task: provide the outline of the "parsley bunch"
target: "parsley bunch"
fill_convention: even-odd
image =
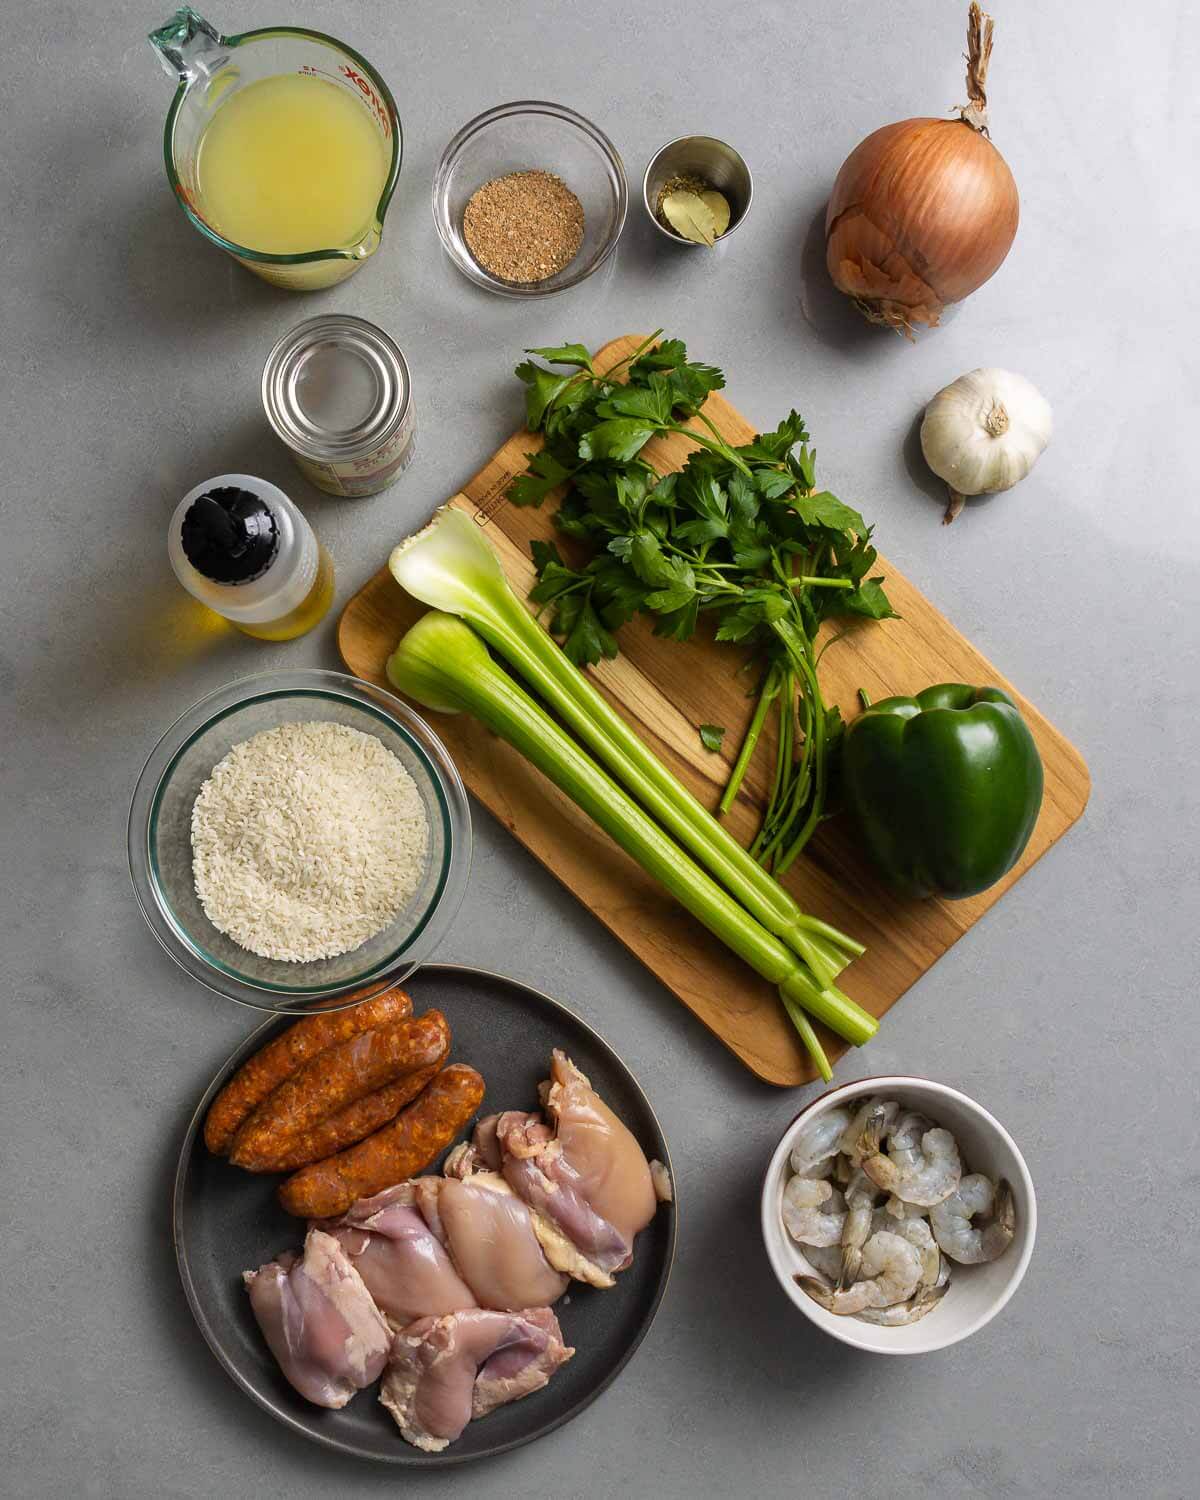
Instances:
[[[702,613],[715,617],[715,638],[752,648],[758,675],[756,706],[721,800],[722,813],[732,806],[771,711],[779,721],[771,796],[752,851],[778,875],[789,867],[828,812],[831,757],[842,730],[838,709],[825,706],[818,681],[816,635],[825,619],[850,616],[884,619],[894,615],[874,566],[871,530],[858,512],[815,485],[815,458],[803,420],[792,410],[775,431],[736,447],[727,442],[701,411],[707,395],[725,384],[721,370],[688,360],[684,343],[655,334],[619,365],[600,374],[582,344],[527,350],[558,370],[527,360],[515,371],[526,387],[527,426],[545,435],[545,445],[508,491],[516,505],[539,505],[559,486],[571,486],[554,519],[562,534],[591,548],[590,561],[572,567],[552,542],[531,543],[538,581],[529,597],[551,611],[550,625],[571,660],[581,668],[618,653],[616,632],[638,612],[653,615],[655,633],[684,643],[695,633]],[[681,432],[698,446],[681,472],[660,475],[640,454],[652,436]],[[719,726],[706,725],[708,745],[718,738]]]

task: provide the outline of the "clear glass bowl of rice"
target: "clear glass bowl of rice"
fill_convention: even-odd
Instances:
[[[344,1008],[400,983],[435,951],[459,910],[469,876],[472,826],[465,788],[444,745],[423,719],[392,694],[370,683],[330,670],[298,669],[258,674],[239,679],[202,699],[175,721],[152,750],[134,789],[128,824],[129,865],[137,900],[154,936],[179,966],[214,992],[258,1010],[301,1014]],[[297,899],[258,879],[230,878],[228,862],[200,900],[193,846],[193,812],[202,789],[234,749],[265,733],[266,743],[315,744],[330,752],[343,744],[367,756],[331,757],[314,792],[304,771],[302,747],[285,768],[269,774],[261,800],[274,799],[283,839],[299,837],[279,787],[291,776],[298,827],[333,839],[354,834],[352,813],[375,819],[373,856],[378,862],[383,831],[371,792],[370,775],[386,772],[389,796],[400,787],[407,820],[393,857],[405,865],[387,891],[402,902],[375,931],[343,952],[308,958],[265,956],[234,939],[240,900],[265,908]],[[335,860],[313,859],[310,876],[345,921],[357,898]],[[246,834],[269,879],[308,850],[263,848],[276,834],[257,825]],[[287,905],[267,912],[266,931],[279,933],[301,908]],[[244,857],[242,828],[221,829],[232,855]],[[255,823],[254,784],[244,773],[239,791]],[[357,798],[353,810],[338,806],[338,799]],[[361,876],[365,885],[380,872],[367,868]]]

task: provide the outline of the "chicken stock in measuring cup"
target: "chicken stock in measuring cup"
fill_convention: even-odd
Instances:
[[[148,38],[177,87],[166,121],[164,146],[168,179],[190,221],[200,233],[264,279],[293,291],[330,287],[352,274],[377,250],[400,166],[402,144],[400,123],[389,88],[365,59],[335,38],[299,28],[273,27],[225,37],[187,5]]]

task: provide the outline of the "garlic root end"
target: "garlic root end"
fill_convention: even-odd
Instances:
[[[943,525],[949,525],[959,514],[965,505],[965,496],[948,485],[949,502],[943,517]]]

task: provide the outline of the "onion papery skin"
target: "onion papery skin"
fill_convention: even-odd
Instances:
[[[864,139],[847,158],[837,176],[826,214],[827,268],[837,288],[854,299],[867,318],[910,334],[914,325],[936,326],[945,305],[966,298],[997,271],[1012,245],[1019,222],[1019,196],[1014,178],[1000,152],[983,133],[964,121],[919,117],[885,126]]]

